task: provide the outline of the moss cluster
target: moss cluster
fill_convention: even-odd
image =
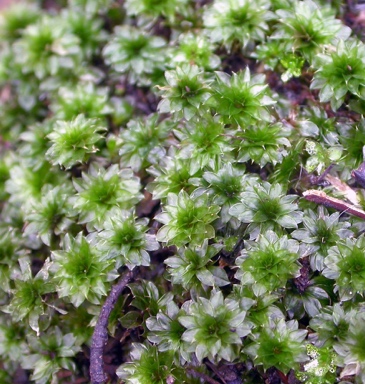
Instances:
[[[134,270],[134,279],[122,293],[109,319],[108,336],[116,342],[104,354],[109,381],[136,384],[224,382],[228,371],[232,382],[265,383],[301,381],[310,383],[365,382],[364,311],[365,278],[364,219],[305,201],[301,194],[308,189],[319,189],[359,211],[364,203],[363,182],[365,147],[365,37],[355,33],[362,22],[358,7],[319,0],[201,0],[85,0],[19,2],[1,12],[0,22],[0,382],[13,383],[21,371],[35,384],[94,381],[87,371],[91,337],[104,302],[122,273]]]

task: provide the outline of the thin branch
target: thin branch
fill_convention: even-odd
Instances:
[[[307,200],[314,202],[317,204],[321,204],[329,208],[331,208],[351,214],[360,218],[365,219],[365,211],[353,205],[339,199],[329,196],[323,191],[311,190],[303,192],[303,197]]]
[[[119,281],[118,283],[113,286],[109,295],[106,299],[101,309],[99,317],[93,333],[90,355],[90,375],[92,384],[104,384],[107,378],[104,372],[103,363],[103,353],[104,347],[108,339],[108,335],[107,328],[110,314],[114,307],[120,295],[126,286],[136,275],[136,268],[132,271],[127,271]]]

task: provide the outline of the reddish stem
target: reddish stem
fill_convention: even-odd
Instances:
[[[107,379],[103,366],[103,355],[104,347],[108,339],[108,333],[107,329],[109,317],[120,295],[126,286],[136,275],[136,268],[132,271],[127,271],[119,281],[118,283],[113,286],[109,295],[106,299],[101,309],[99,317],[93,333],[92,342],[90,353],[90,375],[92,384],[103,384]]]

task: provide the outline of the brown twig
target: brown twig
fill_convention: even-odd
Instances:
[[[365,219],[365,211],[353,205],[341,200],[327,195],[325,192],[316,190],[309,190],[304,192],[303,193],[303,197],[307,200],[326,206],[326,207],[335,209],[338,211],[343,211],[363,219]]]
[[[90,375],[92,384],[103,384],[107,379],[103,366],[103,350],[108,338],[107,326],[110,314],[114,307],[120,295],[126,286],[136,275],[136,268],[132,271],[127,271],[119,281],[118,283],[113,286],[109,295],[106,299],[101,309],[99,317],[93,333],[90,355]]]

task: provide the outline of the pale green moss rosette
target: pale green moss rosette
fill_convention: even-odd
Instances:
[[[237,301],[228,299],[224,299],[222,292],[213,290],[209,299],[202,297],[198,297],[196,301],[189,301],[184,303],[183,310],[187,314],[179,317],[179,321],[186,329],[182,336],[182,340],[190,344],[190,350],[195,353],[196,357],[200,363],[206,356],[212,361],[218,361],[222,359],[229,361],[233,361],[238,355],[239,350],[242,343],[242,338],[248,335],[251,331],[252,324],[245,320],[246,315],[246,311],[241,309]]]

